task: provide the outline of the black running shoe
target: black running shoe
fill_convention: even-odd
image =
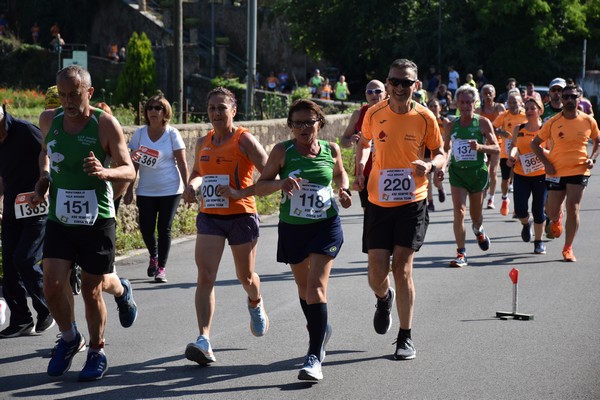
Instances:
[[[395,291],[391,286],[388,290],[387,298],[385,300],[377,299],[376,309],[373,322],[375,331],[379,334],[384,334],[388,332],[391,327],[392,323],[391,310],[394,302],[395,296]]]

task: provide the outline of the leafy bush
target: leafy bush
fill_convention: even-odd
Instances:
[[[271,93],[267,93],[261,102],[262,108],[263,119],[272,119],[283,118],[287,117],[289,105],[290,105],[288,96],[282,96],[275,94]]]
[[[312,97],[309,86],[303,86],[301,87],[297,87],[292,93],[291,98],[292,102],[293,102],[299,99],[309,99]]]
[[[115,96],[115,102],[122,103],[131,102],[135,104],[144,100],[144,95],[154,95],[157,88],[156,65],[150,41],[144,32],[140,35],[134,32],[129,41],[127,48],[127,55],[126,62],[119,76]]]

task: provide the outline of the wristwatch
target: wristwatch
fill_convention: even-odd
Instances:
[[[434,163],[430,162],[431,166],[430,173],[435,173],[437,169],[436,165]]]
[[[341,190],[348,194],[349,198],[350,196],[351,198],[352,194],[349,188],[341,188]]]

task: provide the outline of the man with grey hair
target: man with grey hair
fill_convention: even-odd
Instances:
[[[479,98],[477,90],[469,85],[463,85],[457,91],[457,105],[461,116],[451,123],[446,125],[444,135],[444,150],[450,154],[449,172],[454,214],[453,227],[457,248],[457,256],[450,263],[451,267],[467,267],[466,248],[466,231],[464,226],[467,196],[469,200],[469,210],[472,223],[472,229],[481,250],[488,251],[490,244],[490,240],[483,227],[483,218],[482,209],[485,191],[489,183],[489,175],[486,160],[486,155],[499,154],[499,148],[492,124],[488,119],[475,113],[475,105]]]
[[[3,209],[0,213],[3,266],[3,294],[10,311],[10,325],[0,332],[0,338],[12,338],[33,333],[41,333],[50,329],[55,323],[50,313],[43,291],[41,262],[42,250],[48,207],[45,202],[36,207],[28,207],[26,200],[31,195],[39,176],[38,159],[41,147],[41,134],[39,128],[27,121],[15,119],[0,106],[0,200],[3,200]],[[28,305],[27,294],[31,297],[33,307],[37,313],[37,320],[35,324]]]
[[[106,306],[102,297],[103,290],[113,295],[118,306],[121,326],[130,327],[136,319],[137,311],[129,281],[118,278],[114,273],[115,239],[115,213],[110,182],[133,181],[135,173],[120,125],[114,117],[90,106],[90,100],[94,91],[88,71],[77,65],[71,65],[57,72],[57,86],[61,107],[44,111],[39,118],[43,139],[39,162],[41,173],[29,204],[34,206],[42,202],[49,188],[49,211],[44,248],[44,290],[51,312],[61,331],[61,337],[49,363],[47,372],[51,376],[60,376],[69,369],[73,358],[85,341],[75,324],[73,304],[65,294],[68,290],[70,270],[75,261],[82,269],[82,295],[85,305],[90,342],[86,363],[79,375],[79,381],[101,380],[108,368],[107,358],[104,352],[104,332],[107,316]],[[111,157],[114,167],[108,168]]]
[[[413,360],[417,354],[410,335],[414,308],[415,289],[412,275],[414,255],[423,244],[429,220],[426,204],[428,182],[427,175],[438,170],[439,177],[443,179],[444,152],[442,148],[443,143],[438,124],[432,112],[412,99],[418,74],[416,63],[405,59],[398,59],[393,62],[388,72],[387,83],[388,100],[379,102],[367,110],[362,126],[362,135],[357,144],[356,167],[356,185],[360,191],[365,187],[364,169],[373,143],[375,153],[372,170],[368,182],[368,202],[365,214],[364,232],[366,251],[368,255],[368,282],[377,299],[375,316],[373,322],[377,334],[386,334],[392,326],[391,311],[397,291],[398,295],[397,308],[400,324],[394,358],[400,360]],[[430,150],[432,158],[430,162],[425,162],[422,158],[425,146]],[[392,268],[396,290],[390,286],[390,256],[392,256]]]
[[[372,80],[366,84],[365,95],[367,103],[357,110],[352,113],[348,124],[340,140],[340,145],[345,148],[348,148],[352,146],[360,139],[363,120],[368,108],[378,103],[387,97],[387,93],[384,84],[378,80]],[[372,156],[370,153],[364,170],[365,182],[365,186],[368,179],[372,164]],[[361,205],[364,209],[366,208],[368,193],[366,187],[364,189],[359,191]]]

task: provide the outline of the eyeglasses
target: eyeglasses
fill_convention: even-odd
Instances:
[[[400,85],[403,87],[401,88],[407,88],[413,85],[416,81],[417,80],[403,79],[395,78],[391,77],[387,77],[387,82],[393,86],[396,87]]]
[[[164,107],[161,105],[157,105],[153,106],[148,106],[147,105],[146,110],[151,111],[151,110],[160,111],[164,110]]]
[[[563,100],[567,100],[572,99],[570,100],[575,100],[579,98],[579,95],[575,94],[562,94],[561,97]]]
[[[384,91],[380,89],[367,89],[366,92],[367,95],[371,95],[374,94],[378,95],[382,93]]]
[[[306,121],[290,121],[291,128],[298,129],[313,127],[318,121],[319,120],[308,120]]]

